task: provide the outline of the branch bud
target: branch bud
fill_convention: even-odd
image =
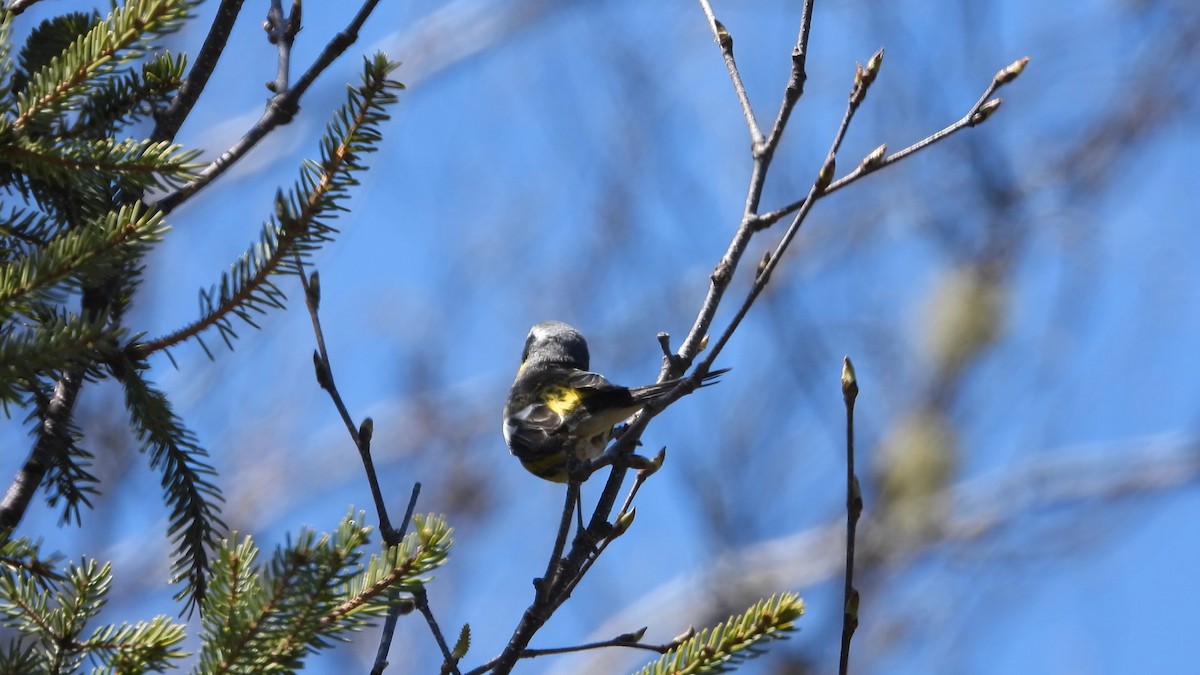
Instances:
[[[647,627],[643,627],[633,632],[623,634],[614,638],[613,642],[620,644],[636,644],[643,638],[648,629]]]
[[[756,279],[761,280],[769,265],[772,258],[772,254],[771,250],[766,250],[763,255],[758,264],[756,272]]]
[[[998,87],[1009,83],[1016,79],[1023,71],[1031,58],[1026,56],[1014,62],[997,73],[994,78],[994,85]]]
[[[310,307],[315,310],[319,308],[321,296],[320,280],[318,271],[314,271],[309,278],[309,282],[306,288],[306,299]]]
[[[863,159],[861,163],[862,170],[869,172],[877,169],[882,163],[887,153],[887,143],[880,145]]]
[[[611,537],[614,539],[624,534],[634,522],[636,515],[636,506],[629,511],[622,513],[618,516],[612,530]]]
[[[969,126],[975,126],[984,122],[999,108],[1002,103],[1002,99],[998,98],[994,98],[981,105],[979,109],[970,117]]]
[[[817,192],[822,194],[832,181],[836,168],[836,163],[834,155],[829,155],[820,169],[816,183]]]
[[[365,447],[369,446],[373,436],[373,418],[368,417],[363,420],[358,430],[359,438],[359,444]]]
[[[866,79],[865,84],[869,86],[874,80],[880,69],[884,55],[884,49],[881,47],[878,51],[873,54],[868,61],[866,65]]]
[[[666,450],[664,446],[654,457],[650,459],[646,467],[642,468],[639,473],[640,473],[643,479],[652,475],[660,469],[665,462]]]
[[[695,636],[697,632],[695,628],[690,625],[685,631],[672,639],[671,644],[680,644],[690,639]]]
[[[669,358],[674,355],[670,347],[670,335],[666,332],[659,332],[656,337],[664,356]]]
[[[858,616],[860,605],[860,595],[856,588],[852,590],[844,608],[845,615],[850,618],[852,627],[857,627],[858,621]]]
[[[330,390],[332,386],[332,377],[328,365],[316,350],[313,353],[313,360],[317,382],[322,389]]]
[[[723,24],[723,23],[718,20],[714,19],[714,23],[716,31],[718,43],[722,50],[732,54],[733,46],[733,40],[731,35]]]
[[[859,392],[855,370],[850,358],[846,356],[843,361],[843,366],[841,376],[841,385],[844,399],[847,404],[852,404]]]

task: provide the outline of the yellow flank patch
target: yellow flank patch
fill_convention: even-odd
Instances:
[[[542,399],[549,409],[565,418],[581,403],[581,397],[579,391],[572,388],[561,386],[549,386],[542,390]]]
[[[559,452],[553,454],[529,460],[521,460],[522,464],[528,471],[541,478],[555,482],[567,482],[567,457],[565,452]]]

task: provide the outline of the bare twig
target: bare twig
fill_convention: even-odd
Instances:
[[[373,463],[370,445],[373,432],[373,420],[366,418],[357,428],[336,387],[319,317],[320,289],[320,276],[316,271],[310,277],[305,273],[302,261],[297,255],[296,261],[297,271],[305,293],[306,303],[313,326],[317,347],[313,355],[314,366],[318,383],[329,394],[359,453],[368,481],[379,520],[379,526],[384,542],[399,542],[388,516],[386,504]]]
[[[12,0],[7,7],[8,11],[15,15],[19,15],[41,0]]]
[[[649,420],[698,385],[763,289],[816,200],[831,191],[838,152],[854,114],[878,71],[882,58],[882,50],[862,66],[858,65],[846,112],[806,198],[794,206],[795,217],[771,255],[764,256],[751,289],[729,325],[707,355],[671,394],[640,411],[601,459],[613,466],[587,527],[577,535],[567,556],[559,562],[557,556],[551,561],[551,571],[557,564],[559,572],[552,585],[545,578],[501,655],[470,673],[494,672],[506,673],[528,652],[529,641],[561,603],[566,599],[608,544],[622,533],[635,512],[628,509],[641,483],[636,481],[614,526],[608,522],[630,464],[625,459],[633,453]],[[722,54],[751,135],[753,162],[744,211],[738,230],[711,275],[709,291],[685,340],[675,354],[670,354],[667,335],[658,335],[665,354],[659,381],[682,376],[705,347],[716,311],[754,235],[776,221],[766,221],[758,212],[767,172],[790,116],[803,91],[808,41],[811,26],[812,0],[804,1],[798,39],[792,53],[792,69],[776,121],[765,139],[759,127],[734,60],[732,36],[714,14],[709,0],[698,0]],[[985,97],[971,109],[965,125],[974,125],[983,121],[1000,104]],[[997,75],[994,87],[1012,80],[1025,64],[1021,60]],[[875,169],[883,160],[881,151],[875,151],[863,165]],[[948,134],[935,135],[924,144],[930,145]],[[564,511],[562,523],[569,524],[569,511]],[[560,523],[560,538],[566,528]]]
[[[706,338],[719,305],[755,231],[753,223],[758,212],[768,170],[794,106],[801,96],[806,76],[807,47],[810,31],[813,0],[805,0],[802,8],[801,23],[796,44],[792,53],[792,69],[776,121],[768,138],[752,147],[753,163],[741,222],[725,253],[719,261],[710,276],[710,287],[690,330],[669,367],[664,367],[662,378],[676,377],[686,370],[701,350],[701,344]],[[736,65],[730,60],[726,64],[736,69]],[[711,8],[706,6],[706,15],[711,14]]]
[[[423,586],[418,586],[412,593],[417,609],[425,619],[443,655],[443,663],[442,672],[460,675],[456,660],[437,623],[430,608],[426,591]]]
[[[806,67],[813,1],[807,0],[803,4],[799,34],[791,55],[792,67],[778,114],[763,148],[756,150],[756,156],[761,155],[764,163],[769,164],[782,138],[783,132],[789,120],[792,111],[802,95],[807,78]]]
[[[277,74],[275,80],[267,83],[267,88],[274,93],[287,92],[290,74],[290,56],[295,37],[301,26],[302,9],[300,0],[293,0],[290,14],[284,15],[281,0],[272,0],[263,27],[268,36],[268,41],[277,46]]]
[[[881,50],[870,58],[866,68],[856,65],[854,85],[848,98],[846,109],[820,169],[798,212],[771,254],[763,259],[759,267],[753,284],[745,299],[715,344],[710,347],[708,354],[696,370],[700,372],[706,371],[720,354],[758,297],[768,284],[774,270],[779,264],[815,202],[826,192],[835,170],[837,154],[848,130],[850,124],[882,62],[883,51]],[[741,236],[744,230],[747,241],[760,229],[755,216],[746,214],[736,236]]]
[[[1152,436],[1096,445],[1039,448],[1025,460],[986,475],[958,483],[947,491],[939,511],[946,516],[927,541],[916,542],[896,535],[885,523],[866,519],[857,533],[856,551],[869,552],[874,565],[887,567],[895,574],[922,559],[917,553],[932,548],[979,547],[980,543],[996,537],[1030,555],[1028,541],[1016,544],[1004,538],[1016,524],[1041,514],[1073,514],[1064,521],[1054,520],[1065,532],[1089,531],[1087,525],[1105,521],[1105,514],[1126,504],[1158,498],[1172,490],[1193,489],[1200,484],[1200,437]],[[640,593],[636,602],[610,616],[593,634],[602,637],[634,624],[676,625],[719,610],[713,595],[695,593],[715,576],[734,568],[753,588],[803,588],[830,584],[844,574],[845,521],[839,518],[730,552],[709,561],[704,569],[688,571]],[[591,662],[587,672],[628,672],[629,666],[601,660]],[[577,663],[566,662],[557,672],[585,672]],[[1106,529],[1101,536],[1121,536]]]
[[[382,675],[388,664],[388,657],[396,626],[400,615],[405,612],[406,606],[399,604],[395,604],[389,610],[382,628],[375,661],[370,675]],[[385,536],[384,541],[386,546],[390,547],[399,543],[405,535],[412,518],[421,489],[421,482],[416,482],[411,493],[410,497],[400,529],[396,533],[396,541],[389,542]]]
[[[540,656],[580,652],[590,650],[612,647],[622,647],[645,650],[663,654],[677,648],[680,644],[691,637],[694,632],[690,632],[663,644],[648,644],[640,642],[647,629],[644,627],[636,631],[623,634],[607,640],[566,647],[534,649],[525,650],[522,655],[523,658],[532,658]]]
[[[173,140],[201,94],[210,78],[225,47],[229,36],[241,10],[244,0],[222,0],[202,46],[195,59],[194,64],[167,109],[155,115],[156,125],[149,139],[156,142]]]
[[[763,135],[759,127],[735,61],[733,51],[733,39],[730,33],[720,21],[716,19],[709,0],[698,0],[719,46],[737,96],[750,133],[752,146],[757,147],[764,143]]]
[[[539,595],[546,599],[554,586],[561,569],[561,559],[570,528],[572,516],[580,499],[580,483],[574,479],[568,482],[560,524],[548,563],[545,575],[542,577],[538,591]]]
[[[156,206],[164,212],[170,212],[221,175],[276,127],[290,122],[298,109],[300,100],[319,75],[351,45],[357,41],[359,30],[380,0],[365,0],[357,13],[345,29],[334,36],[325,46],[321,53],[305,73],[286,91],[277,93],[270,100],[262,117],[231,147],[199,173],[197,178],[157,202]]]
[[[839,675],[847,675],[851,639],[858,625],[859,594],[853,585],[853,578],[856,530],[863,505],[860,487],[854,469],[854,451],[853,418],[855,401],[859,390],[853,365],[849,357],[844,357],[841,384],[846,410],[847,493],[847,518],[843,618],[839,667]]]
[[[336,387],[319,318],[320,292],[319,274],[315,272],[310,276],[305,273],[302,261],[297,257],[296,263],[318,347],[313,356],[317,379],[320,386],[328,392],[360,454],[378,515],[380,532],[386,547],[396,546],[402,540],[412,516],[420,490],[420,482],[414,485],[401,528],[397,530],[392,527],[371,455],[370,445],[373,433],[373,421],[367,417],[357,429]],[[431,610],[424,587],[419,587],[412,592],[413,605],[424,617],[444,657],[444,672],[458,674],[456,662]],[[403,608],[395,605],[389,611],[381,638],[372,672],[381,673],[386,667],[388,653],[397,620]]]
[[[868,174],[897,162],[967,128],[974,127],[986,120],[999,107],[1001,99],[992,98],[998,88],[1012,81],[1024,68],[1030,57],[1023,57],[999,72],[977,101],[959,120],[897,152],[873,159],[870,155],[852,171],[838,179],[831,181],[821,195],[823,197],[851,184]],[[757,219],[759,227],[766,227],[801,208],[807,198],[761,215]],[[880,147],[886,150],[886,145]]]

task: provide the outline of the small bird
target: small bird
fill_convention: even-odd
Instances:
[[[599,457],[612,436],[614,427],[654,401],[666,395],[679,384],[680,378],[633,389],[615,385],[598,373],[588,372],[590,357],[586,341],[578,330],[562,322],[548,321],[533,325],[527,337],[520,366],[507,398],[504,410],[503,433],[508,448],[529,472],[544,479],[556,482],[567,482],[571,459],[581,462]],[[701,386],[716,383],[711,381],[729,369],[712,372],[703,377]]]

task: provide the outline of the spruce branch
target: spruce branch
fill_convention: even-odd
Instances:
[[[14,73],[14,65],[10,57],[12,25],[15,14],[10,11],[0,10],[0,100],[9,100],[13,85],[12,80]],[[9,107],[5,106],[1,110],[7,111]],[[4,115],[0,115],[1,120]]]
[[[711,629],[704,629],[655,662],[638,671],[638,675],[695,675],[728,672],[731,667],[762,653],[761,644],[767,641],[783,638],[794,629],[794,622],[805,612],[804,603],[795,593],[785,593],[757,603],[741,615],[731,617],[725,622]]]
[[[174,413],[164,393],[151,386],[134,367],[128,365],[114,369],[114,373],[124,386],[127,406],[135,432],[150,460],[150,467],[161,472],[165,503],[170,511],[168,533],[174,546],[171,583],[183,583],[176,600],[186,599],[185,612],[203,600],[208,585],[209,549],[216,545],[219,535],[226,527],[220,516],[220,504],[223,500],[220,490],[212,480],[215,470],[206,462],[208,455]]]
[[[28,177],[58,186],[67,186],[85,179],[101,185],[123,179],[125,187],[142,190],[170,188],[181,184],[191,177],[198,165],[191,163],[201,152],[165,142],[156,143],[144,140],[103,138],[97,139],[73,139],[58,136],[51,138],[15,138],[11,144],[0,146],[0,162]]]
[[[29,79],[17,100],[17,115],[9,122],[12,129],[20,131],[29,126],[50,123],[62,112],[80,105],[80,99],[91,89],[99,85],[125,62],[143,55],[151,39],[177,30],[198,0],[128,0],[124,5],[116,7],[105,20],[96,24],[43,67],[29,74]]]
[[[101,84],[94,94],[84,102],[74,123],[63,133],[65,137],[91,135],[101,130],[115,130],[139,121],[152,114],[166,102],[183,84],[187,58],[184,54],[173,55],[169,52],[154,54],[152,59],[142,64],[141,72],[129,71],[122,77],[115,77]],[[158,139],[151,137],[147,143],[162,143],[171,139]]]
[[[285,91],[277,93],[270,101],[262,117],[231,147],[201,172],[198,178],[160,200],[157,205],[168,213],[216,179],[276,128],[291,121],[299,107],[300,100],[315,81],[346,49],[357,41],[359,31],[380,0],[365,0],[355,16],[345,28],[327,43],[318,57],[295,83]]]
[[[92,507],[90,496],[99,493],[95,487],[99,480],[89,470],[94,458],[93,454],[77,444],[82,435],[69,419],[62,443],[54,447],[54,452],[48,455],[45,477],[43,481],[46,486],[47,504],[52,508],[57,507],[60,499],[63,503],[60,523],[65,524],[72,522],[81,525],[81,507]],[[45,409],[39,405],[31,417],[43,417]]]
[[[16,314],[30,315],[40,302],[61,302],[67,292],[78,289],[86,279],[103,278],[107,273],[141,254],[147,245],[158,241],[164,231],[161,213],[140,203],[134,203],[106,214],[91,227],[73,229],[59,234],[30,254],[0,266],[0,320],[8,321]]]
[[[65,367],[86,368],[97,362],[109,362],[120,357],[119,345],[126,339],[127,333],[125,329],[106,320],[92,320],[60,310],[52,310],[47,315],[39,312],[37,320],[26,323],[13,321],[0,325],[0,406],[27,402],[30,395],[42,386],[39,378],[48,376]]]
[[[76,11],[49,17],[33,28],[17,55],[16,66],[11,87],[13,92],[19,93],[25,89],[31,74],[45,67],[73,43],[93,28],[102,19],[96,11]],[[6,101],[7,107],[11,110],[12,101]]]
[[[159,616],[145,623],[98,626],[87,639],[80,638],[104,605],[111,583],[111,565],[98,566],[94,560],[85,560],[80,564],[70,564],[61,581],[48,588],[38,584],[36,577],[23,571],[3,570],[0,574],[0,613],[5,623],[21,635],[0,658],[0,671],[25,673],[42,672],[75,672],[87,657],[97,662],[99,672],[138,673],[163,670],[186,654],[175,647],[183,640],[183,625],[171,623],[166,617]],[[7,667],[20,670],[2,670]]]
[[[0,672],[7,673],[36,673],[41,667],[41,652],[37,643],[23,638],[18,638],[0,647]]]
[[[160,672],[168,670],[174,663],[187,656],[187,652],[177,648],[184,638],[184,626],[173,622],[165,615],[158,615],[147,621],[140,621],[134,624],[108,625],[96,629],[91,636],[80,644],[80,649],[99,662],[110,672],[121,673]]]
[[[263,314],[270,308],[282,308],[286,296],[273,280],[279,274],[298,274],[300,263],[338,232],[329,222],[346,209],[342,204],[352,186],[357,184],[355,173],[365,169],[361,156],[374,151],[380,139],[379,125],[389,118],[384,108],[396,101],[396,91],[404,86],[388,77],[398,64],[388,62],[381,53],[370,59],[365,59],[361,86],[348,88],[348,101],[336,114],[327,127],[321,142],[319,162],[306,161],[299,180],[287,194],[279,193],[276,198],[276,213],[264,227],[258,243],[242,256],[211,290],[201,292],[201,319],[165,336],[134,346],[132,352],[138,359],[196,337],[210,355],[200,335],[214,327],[229,348],[235,338],[234,319],[239,319],[254,327],[253,313]]]
[[[305,655],[330,646],[330,640],[365,627],[370,618],[384,614],[392,604],[403,601],[397,594],[423,587],[429,572],[445,562],[450,542],[450,530],[439,516],[414,517],[417,529],[399,544],[361,564],[371,527],[360,524],[365,514],[352,512],[344,518],[333,533],[319,536],[307,529],[279,549],[265,569],[253,565],[259,551],[248,537],[239,542],[234,534],[215,554],[211,592],[204,601],[202,617],[203,642],[197,673],[254,672],[301,668]]]
[[[30,254],[37,248],[46,246],[50,238],[61,229],[59,222],[45,214],[31,209],[10,206],[9,214],[0,217],[0,264],[6,264],[19,257]]]
[[[62,555],[52,554],[43,558],[40,549],[40,544],[23,537],[12,539],[10,532],[0,534],[0,574],[24,574],[46,589],[56,582],[61,582],[65,578],[54,569],[62,562]]]

